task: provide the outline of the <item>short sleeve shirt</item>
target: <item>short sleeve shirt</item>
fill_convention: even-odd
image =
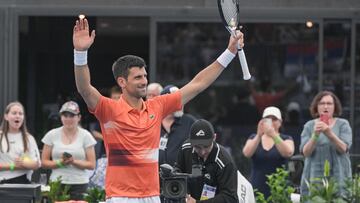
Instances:
[[[260,143],[257,148],[254,154],[251,158],[252,159],[252,163],[251,182],[254,188],[258,189],[261,192],[267,197],[270,195],[269,187],[266,183],[267,180],[266,175],[270,175],[275,172],[276,172],[276,168],[279,168],[286,164],[287,159],[282,156],[278,150],[275,145],[271,149],[267,150],[264,149],[261,143]],[[280,134],[280,137],[284,140],[293,140],[291,136]],[[248,138],[253,139],[256,135],[255,133]]]
[[[28,151],[24,152],[23,141],[23,135],[20,133],[8,133],[8,138],[10,147],[9,152],[5,151],[7,150],[7,146],[6,139],[4,138],[2,139],[2,143],[1,143],[3,151],[2,153],[0,150],[0,165],[13,163],[17,158],[21,158],[25,156],[29,157],[32,161],[37,161],[39,166],[41,165],[39,152],[37,144],[33,136],[29,135],[27,135],[28,143]],[[27,174],[29,180],[32,173],[32,170],[17,170],[13,171],[5,170],[0,170],[0,180],[13,178],[18,177],[22,175]]]
[[[159,152],[160,130],[162,119],[168,114],[181,109],[181,93],[178,91],[174,93],[158,96],[143,102],[143,110],[138,110],[133,108],[127,103],[123,97],[116,101],[105,97],[101,97],[94,110],[90,110],[97,118],[100,122],[108,159],[108,164],[105,181],[105,185],[107,197],[142,197],[159,196],[158,156]]]
[[[62,158],[63,152],[67,152],[71,154],[77,160],[86,160],[86,148],[93,146],[97,143],[90,132],[78,126],[78,131],[74,142],[70,144],[64,144],[61,139],[62,135],[62,131],[63,127],[59,127],[49,131],[42,140],[43,143],[52,147],[51,156],[53,160],[58,160]],[[71,165],[67,165],[66,167],[53,169],[50,178],[51,180],[55,180],[61,176],[62,183],[67,184],[85,184],[89,182],[89,177],[85,169],[80,169]]]
[[[320,133],[319,138],[317,142],[314,150],[311,155],[305,158],[304,168],[301,180],[301,191],[302,195],[306,195],[308,192],[306,181],[310,181],[310,182],[316,178],[322,177],[324,172],[324,166],[325,160],[328,160],[330,164],[330,175],[337,181],[340,186],[340,193],[344,193],[343,187],[345,184],[345,180],[352,177],[351,164],[350,157],[348,152],[342,154],[337,152],[336,147],[328,138],[324,133]],[[334,125],[331,129],[334,134],[347,145],[348,151],[351,147],[352,143],[352,130],[348,121],[344,119],[340,118],[336,118],[336,121]],[[311,138],[315,123],[316,119],[309,121],[305,124],[301,135],[301,139],[300,152],[302,153],[305,145]]]

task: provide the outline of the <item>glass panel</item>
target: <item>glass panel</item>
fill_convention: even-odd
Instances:
[[[353,127],[354,134],[353,138],[355,139],[353,141],[354,145],[352,149],[352,150],[354,154],[360,154],[360,148],[357,146],[360,146],[360,24],[356,24],[356,47],[355,68],[355,108],[354,117],[355,115]]]
[[[247,160],[241,157],[241,150],[248,136],[256,130],[256,126],[264,107],[272,105],[279,107],[282,111],[283,115],[284,132],[293,136],[298,148],[303,123],[310,119],[308,110],[311,100],[318,91],[318,47],[319,25],[314,23],[312,27],[306,27],[304,23],[287,24],[283,23],[249,23],[243,25],[243,31],[245,35],[245,50],[250,71],[253,76],[251,82],[245,82],[242,78],[242,73],[237,57],[211,87],[185,106],[185,111],[189,112],[196,116],[208,119],[218,127],[222,127],[219,131],[221,144],[231,147],[236,160],[241,171],[246,171],[244,164]],[[213,62],[226,47],[229,35],[220,23],[184,23],[160,22],[157,26],[157,81],[163,85],[173,84],[181,86],[187,83],[198,72],[205,66]]]
[[[333,91],[339,98],[342,104],[343,109],[343,113],[342,117],[349,119],[350,113],[350,107],[349,109],[350,101],[350,50],[351,30],[351,26],[350,22],[346,21],[340,22],[342,21],[332,22],[328,21],[324,23],[324,54],[323,85],[323,89]]]
[[[244,25],[245,39],[245,50],[250,70],[253,76],[251,83],[247,84],[242,79],[242,73],[237,57],[224,72],[212,87],[218,89],[225,88],[217,92],[226,97],[218,98],[219,102],[225,102],[227,98],[231,98],[240,91],[249,91],[248,84],[258,91],[276,92],[285,91],[288,95],[279,101],[264,104],[282,106],[284,111],[288,102],[292,101],[300,104],[301,110],[307,110],[312,97],[317,91],[318,70],[317,66],[318,44],[318,25],[316,24],[309,28],[302,24],[294,24],[252,23]],[[220,23],[163,23],[158,23],[157,40],[157,80],[164,85],[170,84],[183,85],[187,83],[193,76],[207,65],[214,61],[226,46],[229,35]],[[257,106],[258,113],[262,113],[263,106]],[[298,88],[288,88],[294,86]],[[236,124],[236,118],[234,120]]]
[[[89,122],[95,120],[89,113],[81,97],[77,94],[74,77],[73,60],[72,29],[76,18],[72,17],[21,16],[19,20],[20,41],[20,57],[19,61],[20,73],[19,78],[20,84],[19,99],[24,102],[27,112],[30,130],[38,139],[42,138],[46,132],[59,123],[58,113],[59,107],[65,100],[73,99],[79,102],[82,112],[82,125],[86,128]],[[112,72],[111,67],[114,61],[119,57],[126,54],[132,54],[141,56],[148,62],[149,38],[149,18],[145,17],[89,17],[90,29],[96,29],[96,39],[89,52],[89,64],[92,78],[92,84],[100,90],[109,88],[116,84]]]

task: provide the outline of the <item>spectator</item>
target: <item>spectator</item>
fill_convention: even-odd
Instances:
[[[248,83],[251,94],[259,113],[263,112],[264,110],[267,106],[276,106],[280,104],[280,102],[296,89],[298,88],[298,84],[296,83],[288,85],[287,88],[283,89],[284,90],[277,91],[273,89],[272,82],[270,77],[265,77],[260,80],[260,91],[256,90],[252,83],[254,82],[251,82]]]
[[[158,83],[151,83],[147,86],[147,90],[146,99],[150,99],[156,96],[160,95],[161,91],[162,93],[163,87]]]
[[[89,178],[85,169],[91,170],[95,168],[95,153],[94,146],[96,141],[88,131],[80,127],[79,124],[81,118],[80,111],[78,104],[72,100],[63,104],[60,111],[62,126],[48,131],[42,140],[44,144],[42,154],[42,162],[44,168],[53,169],[50,178],[53,181],[60,177],[62,185],[69,185],[70,187],[69,193],[72,200],[82,200],[88,186]]]
[[[38,168],[41,166],[39,152],[35,139],[28,131],[26,124],[26,119],[23,105],[19,102],[11,102],[6,107],[1,125],[0,132],[0,183],[6,183],[29,184],[33,170]]]
[[[192,174],[200,174],[196,177],[190,178],[188,181],[188,186],[189,194],[185,201],[188,203],[202,202],[213,203],[231,203],[238,202],[237,187],[237,169],[230,155],[224,147],[215,142],[216,136],[212,124],[205,120],[201,119],[198,120],[192,125],[190,133],[190,139],[183,144],[178,156],[177,164],[176,168],[180,170],[180,172]]]
[[[166,116],[162,121],[161,136],[160,140],[159,161],[159,165],[166,163],[173,166],[175,163],[177,158],[178,152],[185,140],[189,137],[191,125],[195,122],[195,118],[189,114],[184,114],[183,110],[180,110]],[[173,93],[179,90],[176,86],[168,85],[162,90],[161,95]]]
[[[324,164],[327,159],[330,163],[330,176],[334,178],[341,188],[339,195],[344,194],[344,188],[345,180],[352,177],[351,164],[349,156],[349,151],[352,144],[352,130],[348,121],[342,118],[339,118],[342,112],[342,107],[340,102],[336,95],[329,91],[320,91],[314,98],[310,107],[310,112],[313,118],[305,124],[301,136],[300,152],[305,156],[304,168],[301,180],[301,195],[308,195],[309,191],[305,181],[313,182],[315,178],[321,178],[324,174]]]
[[[266,183],[267,179],[266,176],[276,172],[276,168],[281,167],[286,164],[287,159],[293,155],[294,151],[294,143],[292,137],[281,133],[279,131],[282,124],[282,118],[281,113],[279,109],[275,107],[267,107],[263,113],[263,119],[260,120],[257,127],[257,133],[250,136],[247,141],[243,149],[243,154],[247,157],[252,159],[251,183],[255,189],[264,194],[266,198],[270,195],[270,189]]]

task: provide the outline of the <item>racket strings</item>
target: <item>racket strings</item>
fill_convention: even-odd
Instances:
[[[236,27],[237,26],[239,22],[237,22],[238,11],[237,8],[236,4],[232,1],[234,0],[222,0],[221,2],[221,6],[225,21],[226,21],[227,25],[231,27],[234,26],[234,22]]]

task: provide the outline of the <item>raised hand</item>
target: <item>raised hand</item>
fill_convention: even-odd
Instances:
[[[257,129],[257,135],[262,136],[264,133],[264,129],[263,131],[264,126],[263,128],[264,124],[264,120],[262,119],[258,122]]]
[[[329,124],[328,126],[325,122],[318,120],[320,121],[316,121],[314,126],[314,130],[315,134],[320,134],[322,132],[326,135],[328,135],[330,130],[331,130],[329,126]]]
[[[95,30],[92,31],[90,35],[89,34],[89,26],[88,22],[86,18],[81,19],[77,20],[73,30],[73,45],[75,50],[80,51],[85,51],[90,48],[90,47],[94,41],[95,37]]]

